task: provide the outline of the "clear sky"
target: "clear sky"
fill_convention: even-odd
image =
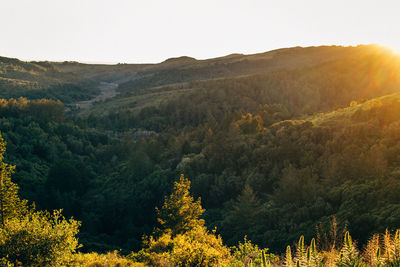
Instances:
[[[284,47],[322,45],[350,45],[378,43],[400,50],[400,0],[246,0],[240,1],[228,0],[53,0],[0,0],[0,55],[28,60],[51,60],[55,61],[74,60],[83,62],[124,63],[156,63],[168,58],[186,55],[200,59],[215,57],[235,53],[256,53]]]

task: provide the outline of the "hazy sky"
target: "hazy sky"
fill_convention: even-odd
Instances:
[[[352,45],[372,43],[380,43],[400,49],[400,0],[292,0],[245,0],[241,1],[229,0],[140,0],[0,0],[0,55],[28,60],[73,60],[87,62],[128,63],[159,62],[171,57],[186,55],[200,59],[221,56],[233,53],[256,53],[284,47],[320,45]]]

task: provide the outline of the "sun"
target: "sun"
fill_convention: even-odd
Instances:
[[[400,44],[383,44],[382,46],[390,50],[395,54],[400,56]]]

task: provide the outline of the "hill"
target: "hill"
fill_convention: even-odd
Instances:
[[[51,63],[59,70],[73,72],[79,75],[93,80],[119,84],[118,91],[120,95],[99,105],[94,105],[92,110],[81,110],[84,115],[103,115],[120,110],[137,112],[147,107],[157,107],[161,104],[178,98],[199,97],[200,91],[206,91],[213,96],[230,94],[227,90],[218,90],[229,87],[236,91],[240,85],[243,92],[258,90],[258,93],[252,92],[252,96],[242,95],[243,101],[258,103],[268,103],[285,102],[280,98],[286,98],[286,105],[294,106],[301,105],[303,109],[299,112],[312,112],[325,109],[321,106],[326,105],[328,109],[346,105],[352,100],[379,96],[393,91],[397,81],[397,73],[392,71],[397,68],[399,60],[389,51],[374,45],[364,45],[355,47],[300,47],[281,49],[259,54],[249,55],[234,54],[225,57],[203,60],[197,60],[187,57],[176,58],[167,60],[159,64],[133,64],[99,65],[82,64],[75,62]],[[374,82],[378,88],[383,80],[387,83],[382,90],[372,88]],[[391,81],[386,75],[393,75],[395,80]],[[369,72],[373,73],[374,77],[368,78]],[[322,103],[325,99],[334,103]],[[307,100],[311,103],[296,103]],[[357,92],[360,86],[364,90]],[[267,91],[267,95],[258,95]],[[346,90],[350,86],[349,92],[339,90]],[[237,107],[244,103],[236,103]],[[343,87],[340,83],[347,83]]]
[[[301,47],[281,49],[253,55],[234,54],[223,57],[203,60],[198,60],[188,57],[183,57],[168,59],[161,63],[157,64],[119,64],[115,65],[93,64],[84,64],[76,62],[52,62],[51,64],[57,69],[64,72],[72,72],[87,78],[98,81],[117,83],[121,84],[120,89],[121,92],[158,86],[163,85],[180,83],[197,80],[206,80],[218,78],[233,77],[265,72],[274,70],[309,66],[337,59],[351,54],[355,55],[362,52],[371,46],[349,47],[341,47],[337,46],[331,47],[313,47],[301,48]]]
[[[47,62],[26,62],[11,58],[0,57],[0,97],[7,98],[29,97],[33,99],[44,98],[59,99],[66,103],[70,103],[76,101],[89,99],[99,93],[95,86],[94,82],[83,78],[73,73],[62,72],[53,67],[53,65]]]
[[[321,63],[322,59],[311,65],[311,58],[300,64],[301,60],[296,58],[307,57],[301,53],[302,48],[286,49],[280,52],[288,63],[291,54],[296,63],[289,67],[267,70],[262,73],[225,78],[186,82],[170,85],[163,85],[150,88],[128,89],[127,84],[120,84],[119,89],[122,93],[114,98],[94,106],[91,110],[85,111],[84,115],[94,118],[101,118],[103,128],[108,117],[113,118],[109,129],[125,129],[143,127],[156,130],[171,126],[178,127],[198,125],[211,117],[218,121],[222,119],[225,113],[242,109],[248,112],[256,112],[260,105],[269,104],[282,104],[292,116],[299,116],[316,112],[324,112],[349,105],[352,100],[359,101],[397,92],[400,85],[400,59],[389,51],[373,46],[362,46],[358,47],[342,48],[333,47],[331,53],[335,55],[335,59],[325,58],[326,62]],[[315,58],[328,54],[329,48],[312,48]],[[306,55],[310,53],[309,49],[304,48]],[[118,121],[123,121],[123,125],[118,125]],[[322,53],[317,53],[321,49]]]
[[[346,53],[358,53],[350,48],[338,47],[314,47],[302,48],[299,47],[295,48],[281,49],[259,54],[247,55],[234,54],[229,56],[211,59],[194,61],[181,60],[177,62],[166,61],[160,64],[155,68],[139,72],[139,78],[130,82],[129,81],[121,85],[121,91],[127,91],[135,89],[152,87],[156,86],[186,82],[196,80],[206,80],[210,79],[232,77],[270,71],[279,69],[292,68],[300,66],[309,66],[343,57]]]

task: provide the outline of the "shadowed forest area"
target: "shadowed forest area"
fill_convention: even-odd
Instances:
[[[353,47],[330,46],[281,49],[254,55],[237,54],[208,60],[198,60],[187,57],[169,59],[159,64],[90,65],[73,62],[25,62],[15,59],[0,57],[0,129],[3,139],[1,143],[0,230],[0,266],[114,266],[300,266],[398,266],[400,262],[400,137],[400,57],[388,50],[374,45]],[[79,103],[97,98],[86,108],[79,108]],[[116,91],[106,92],[108,84],[118,84]]]

